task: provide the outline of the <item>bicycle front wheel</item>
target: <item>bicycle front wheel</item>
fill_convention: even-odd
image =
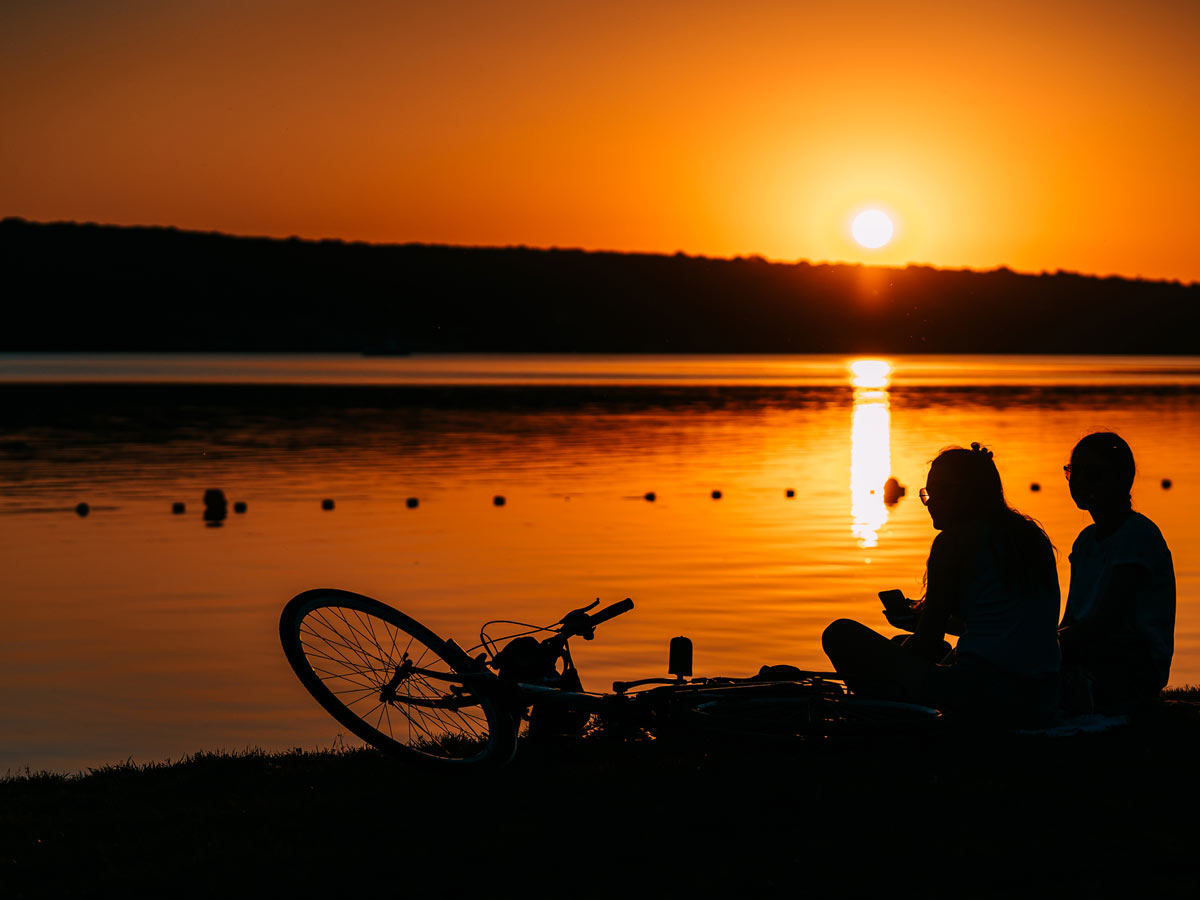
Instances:
[[[318,589],[299,594],[286,605],[280,618],[280,637],[285,655],[300,680],[318,703],[353,734],[379,749],[418,763],[450,768],[502,764],[511,759],[516,745],[514,721],[493,695],[479,685],[480,678],[457,670],[443,640],[412,618],[372,598],[340,590]]]

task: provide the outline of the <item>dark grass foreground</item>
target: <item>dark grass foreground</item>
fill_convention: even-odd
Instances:
[[[284,889],[302,896],[473,897],[561,894],[568,897],[814,896],[1200,896],[1200,714],[1194,691],[1136,726],[1105,734],[1065,738],[949,735],[785,749],[769,747],[681,747],[658,742],[523,746],[514,765],[496,772],[457,776],[427,774],[368,751],[202,754],[175,764],[108,767],[78,778],[32,774],[0,780],[0,895],[9,898],[74,895],[236,896]]]

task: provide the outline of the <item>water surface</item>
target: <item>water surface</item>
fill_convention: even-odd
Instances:
[[[1059,548],[1064,597],[1070,544],[1089,519],[1071,503],[1061,471],[1074,441],[1091,430],[1116,430],[1130,440],[1140,465],[1134,505],[1157,522],[1173,549],[1180,594],[1173,684],[1200,682],[1200,615],[1195,526],[1200,361],[1190,359],[894,357],[889,379],[856,378],[844,357],[220,357],[0,355],[0,392],[6,412],[0,443],[0,546],[4,546],[0,771],[27,766],[66,770],[113,761],[173,758],[198,750],[329,746],[342,730],[303,691],[278,650],[278,610],[294,593],[316,586],[342,587],[381,598],[463,644],[473,644],[482,621],[499,616],[543,624],[598,597],[606,604],[630,595],[638,606],[575,652],[587,687],[665,672],[667,642],[679,633],[695,640],[697,674],[746,673],[769,661],[826,668],[818,637],[828,620],[847,614],[887,630],[874,593],[895,586],[915,597],[933,530],[917,496],[929,461],[943,446],[980,441],[993,448],[1012,503],[1042,522]],[[202,494],[214,486],[249,507],[215,528],[201,520]],[[893,474],[909,491],[895,505],[884,504],[881,486]],[[85,519],[72,512],[81,500],[92,506]],[[186,515],[171,515],[173,501],[187,502]]]

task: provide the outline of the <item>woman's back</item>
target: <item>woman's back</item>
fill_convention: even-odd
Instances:
[[[1019,521],[980,526],[962,574],[961,604],[966,630],[958,645],[958,653],[982,659],[1008,673],[1022,677],[1041,677],[1058,672],[1061,661],[1057,639],[1057,626],[1060,598],[1052,546],[1037,527],[1021,517]]]

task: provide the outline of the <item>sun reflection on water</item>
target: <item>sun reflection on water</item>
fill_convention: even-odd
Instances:
[[[864,359],[852,361],[849,365],[854,393],[851,444],[850,478],[852,533],[861,548],[877,547],[879,531],[889,518],[884,496],[884,486],[890,474],[890,412],[887,388],[890,382],[891,366],[885,360]]]
[[[870,388],[885,389],[890,385],[891,366],[887,361],[879,359],[861,359],[849,362],[849,368],[852,374],[851,384],[856,388]]]

